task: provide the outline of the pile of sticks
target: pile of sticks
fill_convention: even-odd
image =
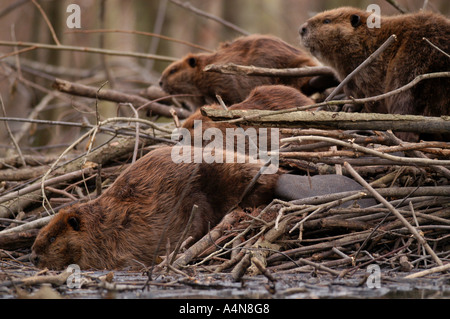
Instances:
[[[432,269],[449,265],[450,193],[449,142],[430,142],[406,143],[400,140],[390,131],[369,130],[364,126],[359,130],[337,130],[347,122],[345,114],[320,112],[325,118],[329,116],[333,120],[320,122],[316,112],[313,123],[306,120],[310,112],[286,113],[233,111],[232,116],[228,111],[204,109],[211,118],[264,126],[279,126],[282,137],[279,156],[282,167],[300,174],[342,174],[353,178],[363,186],[363,191],[333,194],[287,202],[276,200],[266,207],[254,208],[248,211],[237,210],[228,215],[202,239],[183,251],[183,245],[169,258],[162,256],[163,261],[155,270],[165,268],[180,271],[201,265],[212,272],[231,271],[237,281],[247,271],[254,273],[310,271],[310,267],[336,274],[352,271],[371,263],[377,263],[405,271]],[[97,196],[112,183],[121,171],[152,148],[170,142],[170,133],[178,121],[177,113],[172,111],[175,121],[161,125],[138,118],[117,118],[86,127],[87,131],[59,156],[26,156],[2,159],[0,174],[3,189],[0,198],[0,239],[1,257],[27,262],[27,255],[37,233],[60,208]],[[83,87],[57,80],[54,85],[62,90],[78,90],[77,95],[85,94],[89,97],[99,89]],[[365,197],[374,197],[379,204],[368,208],[362,208],[354,205],[349,208],[338,208],[344,202],[352,202]],[[99,131],[112,132],[120,135],[97,147],[93,147],[91,142]],[[375,119],[355,122],[367,127],[367,123],[389,121],[389,117],[381,119],[374,115]],[[76,154],[74,147],[87,139],[87,151]],[[118,98],[109,90],[96,95],[113,100]],[[134,122],[133,126],[127,127],[120,122]],[[288,125],[283,116],[291,120]],[[396,115],[395,121],[402,122]],[[303,120],[295,121],[296,116]]]
[[[269,205],[249,211],[234,211],[201,240],[179,256],[171,266],[181,270],[188,265],[201,265],[214,272],[231,271],[236,281],[245,274],[270,273],[310,272],[311,268],[342,276],[374,263],[405,272],[416,270],[441,271],[449,268],[450,202],[449,169],[439,164],[449,166],[449,144],[429,142],[413,143],[403,143],[391,132],[375,132],[371,135],[362,135],[357,132],[347,132],[311,129],[283,129],[284,134],[290,133],[294,137],[282,139],[282,143],[289,143],[280,154],[282,164],[308,174],[343,174],[352,177],[364,187],[363,191],[339,193],[287,202],[275,200]],[[372,196],[379,204],[373,207],[363,208],[353,205],[348,208],[338,208],[342,203]],[[302,139],[316,141],[312,144],[301,144]],[[386,158],[382,158],[392,152],[401,152]],[[326,151],[315,150],[328,147]]]

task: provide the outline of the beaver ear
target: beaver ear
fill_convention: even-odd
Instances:
[[[194,57],[189,57],[188,62],[188,63],[193,69],[197,64],[197,59]]]
[[[353,14],[350,18],[351,25],[356,28],[357,27],[361,24],[361,19],[359,15],[355,14]]]
[[[77,217],[73,216],[69,217],[67,221],[70,226],[76,231],[79,231],[80,227],[79,219]]]

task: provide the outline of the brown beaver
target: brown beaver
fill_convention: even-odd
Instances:
[[[216,95],[220,95],[227,106],[243,101],[254,87],[269,84],[285,84],[307,92],[305,94],[310,94],[309,77],[284,77],[244,76],[224,74],[202,71],[206,65],[232,63],[243,65],[249,65],[272,68],[289,68],[309,66],[316,66],[317,62],[308,54],[298,48],[292,46],[276,37],[267,35],[253,35],[240,37],[229,43],[224,43],[213,53],[189,54],[180,60],[173,63],[164,70],[160,79],[160,87],[169,94],[186,94],[195,95],[195,97],[181,98],[185,102],[190,103],[196,108],[217,102]]]
[[[188,234],[196,239],[207,233],[208,227],[214,227],[232,207],[237,204],[250,181],[261,168],[261,164],[241,163],[176,163],[171,160],[172,147],[163,147],[152,151],[127,168],[101,196],[89,202],[74,205],[61,210],[39,233],[33,245],[30,260],[39,268],[62,269],[71,264],[77,264],[83,269],[115,269],[145,265],[151,265],[155,257],[164,252],[159,243],[164,247],[168,239],[172,245],[176,244],[187,223],[194,204],[199,207]],[[295,199],[322,194],[329,191],[330,186],[337,191],[360,189],[360,185],[353,180],[344,176],[337,175],[331,179],[329,175],[319,175],[311,180],[311,187],[305,187],[308,193],[302,194],[303,189],[293,185],[310,185],[307,176],[285,175],[279,172],[275,174],[265,174],[261,175],[249,194],[241,202],[241,207],[254,207],[270,202],[275,196],[285,199]]]
[[[346,95],[356,98],[361,98],[379,95],[396,89],[406,84],[421,74],[437,72],[450,71],[450,59],[425,42],[422,38],[426,38],[446,52],[450,52],[450,21],[439,14],[422,12],[410,14],[385,17],[381,17],[380,28],[369,28],[367,22],[371,13],[349,7],[344,7],[323,12],[310,19],[300,27],[300,32],[303,44],[323,63],[335,69],[341,81],[365,60],[393,34],[397,35],[397,41],[389,46],[377,59],[358,73],[344,88]],[[369,112],[399,114],[408,114],[432,116],[450,115],[450,94],[448,90],[450,83],[450,78],[439,78],[422,81],[411,89],[383,100],[375,102],[367,103],[362,107],[362,112]]]
[[[296,89],[289,86],[281,85],[263,85],[252,89],[249,95],[242,102],[234,104],[228,107],[228,110],[279,110],[288,109],[301,106],[313,105],[315,102]],[[211,121],[209,118],[201,114],[201,109],[198,109],[183,122],[183,127],[189,129],[193,129],[195,120],[201,120],[204,122]],[[207,106],[210,107],[219,109],[220,105],[215,104]]]

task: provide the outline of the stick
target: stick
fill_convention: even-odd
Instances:
[[[283,143],[287,143],[297,141],[301,142],[305,140],[316,140],[325,141],[345,147],[352,148],[358,151],[377,156],[379,157],[397,162],[408,163],[413,164],[436,165],[450,165],[450,160],[434,160],[427,158],[408,158],[396,156],[379,152],[375,150],[358,145],[359,144],[349,143],[335,139],[326,137],[314,136],[306,136],[302,137],[297,137],[281,139],[280,142]]]
[[[225,63],[227,64],[217,65],[211,64],[204,67],[203,71],[208,72],[212,72],[228,74],[238,74],[250,76],[263,76],[286,77],[293,77],[325,75],[334,75],[334,72],[332,68],[323,66],[311,67],[293,68],[279,69],[259,67],[253,66],[239,65],[232,63]]]
[[[171,112],[170,114],[171,107],[157,103],[136,95],[132,95],[109,89],[103,89],[100,91],[96,88],[59,79],[55,79],[53,87],[59,91],[73,95],[82,96],[91,98],[111,101],[121,103],[131,103],[137,107],[141,107],[145,104],[151,110],[157,114],[167,117],[172,117]],[[192,112],[179,108],[173,108],[176,112],[178,117],[183,118],[183,119],[189,116]]]
[[[37,7],[45,21],[47,25],[48,26],[54,41],[58,46],[61,45],[61,44],[56,35],[56,33],[45,12],[36,0],[31,0],[36,7]]]
[[[179,2],[181,1],[175,0],[169,0],[173,3],[179,6],[189,10],[200,16],[205,17],[212,20],[220,23],[233,30],[245,35],[250,35],[250,33],[242,29],[231,23],[211,14],[205,12],[196,8],[189,3],[188,2],[184,3]]]
[[[303,111],[320,104],[304,106],[287,110],[276,111],[264,110],[229,110],[215,109],[204,106],[201,110],[203,115],[209,117],[215,121],[225,121],[228,123],[236,123],[241,122],[246,125],[270,127],[291,128],[337,129],[342,130],[375,130],[384,131],[389,130],[428,133],[445,133],[450,131],[450,119],[443,117],[430,117],[415,115],[385,114],[375,113],[362,113],[332,112],[321,111],[319,112],[311,112]]]
[[[20,148],[15,138],[12,133],[8,124],[9,123],[5,123],[6,128],[12,142],[18,154],[20,159],[23,166],[26,167],[27,165],[24,158]],[[6,118],[6,111],[1,94],[0,95],[0,104],[4,115]]]
[[[404,277],[406,279],[410,279],[422,277],[427,275],[430,274],[438,272],[442,272],[446,271],[450,269],[450,263],[447,263],[447,264],[439,266],[429,269],[423,271],[408,275]]]
[[[327,102],[333,99],[342,89],[358,72],[369,64],[374,60],[390,45],[395,41],[397,40],[397,35],[393,34],[373,53],[362,63],[345,78],[332,92],[325,100]]]
[[[63,45],[55,45],[38,43],[28,42],[18,42],[4,41],[0,41],[0,46],[12,46],[35,47],[41,49],[59,50],[68,51],[83,52],[88,53],[103,54],[115,56],[120,56],[150,59],[158,60],[162,61],[173,62],[179,59],[171,57],[142,53],[121,51],[96,48],[84,47],[73,46]]]
[[[431,248],[422,236],[396,209],[363,179],[348,163],[344,163],[345,167],[352,176],[363,186],[380,202],[388,208],[406,227],[414,236],[420,244],[422,244],[438,265],[443,265],[442,261],[439,258]]]
[[[109,29],[94,29],[90,30],[78,30],[68,31],[65,33],[85,33],[83,34],[90,33],[124,33],[141,35],[160,38],[161,39],[185,45],[193,48],[202,50],[203,51],[212,53],[214,51],[204,47],[185,41],[165,36],[159,34],[141,31],[131,30]]]
[[[188,232],[189,231],[193,221],[193,217],[197,214],[198,210],[198,205],[193,205],[190,216],[181,236],[172,254],[172,257],[168,265],[172,265],[175,260],[176,257],[181,246],[181,245],[185,239],[186,236]]]

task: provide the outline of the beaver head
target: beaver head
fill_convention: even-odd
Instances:
[[[69,209],[61,210],[39,233],[32,247],[32,252],[30,258],[34,265],[40,268],[46,267],[50,269],[61,269],[70,264],[79,264],[82,253],[80,232],[82,232],[84,225],[78,213],[76,212],[78,205]]]

